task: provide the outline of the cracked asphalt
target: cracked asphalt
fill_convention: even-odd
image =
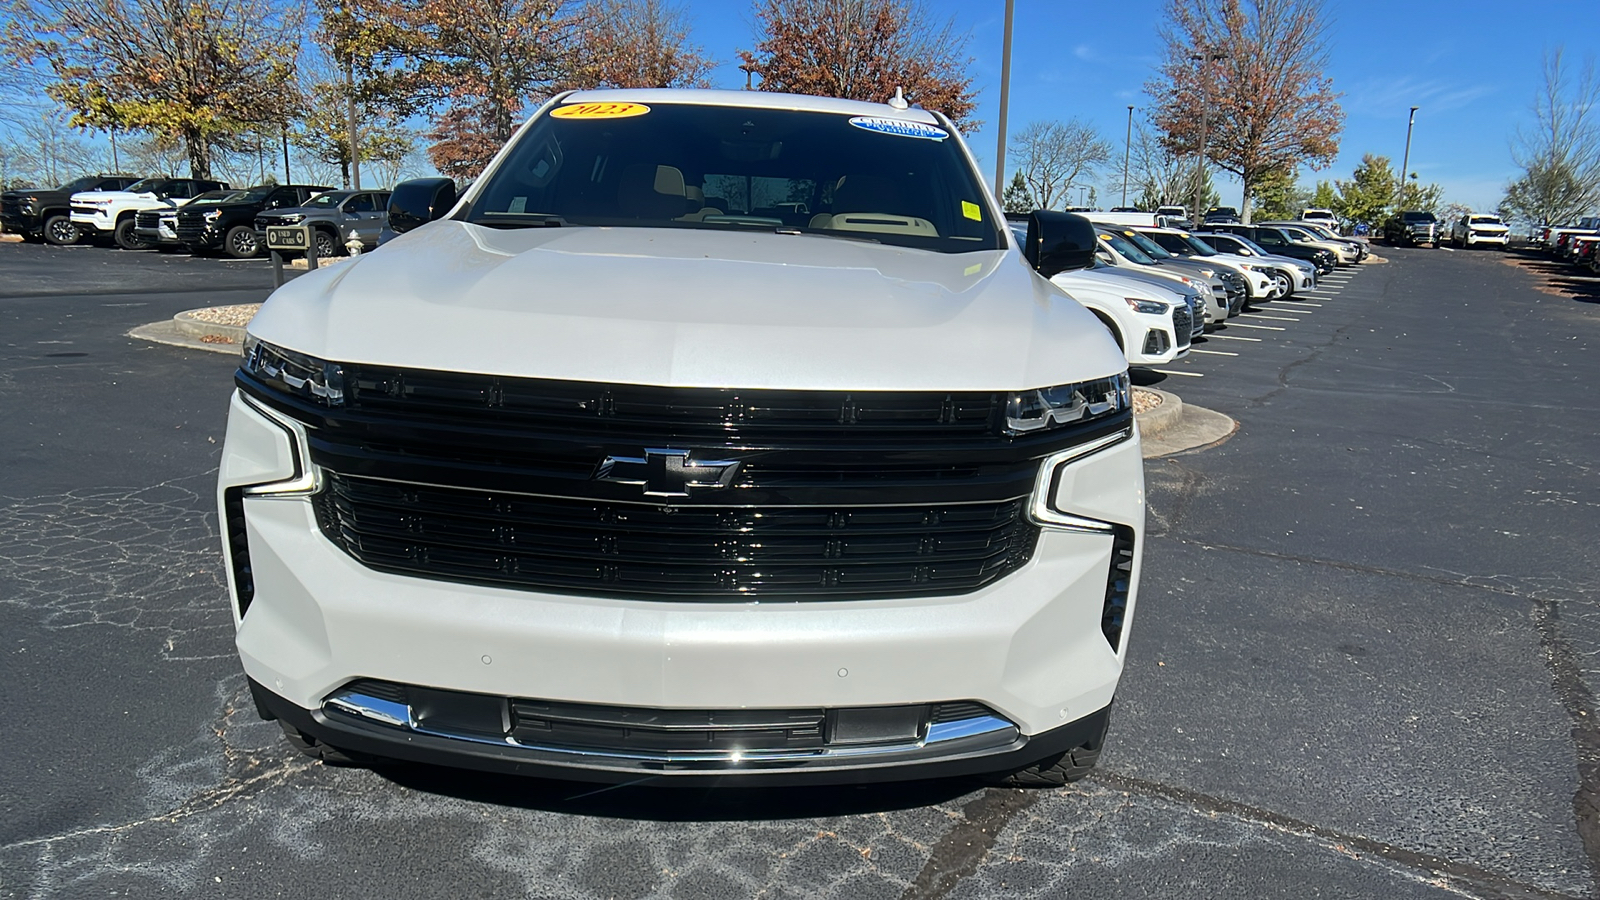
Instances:
[[[1066,791],[1012,791],[954,782],[833,790],[657,790],[526,780],[419,767],[376,770],[323,767],[297,755],[251,710],[231,645],[212,492],[233,360],[127,339],[126,330],[191,307],[260,300],[271,277],[265,265],[102,250],[0,244],[0,680],[0,898],[171,897],[901,898],[1144,896],[1555,898],[1595,896],[1600,860],[1600,735],[1593,693],[1600,677],[1600,490],[1596,490],[1600,306],[1534,292],[1530,274],[1501,264],[1495,254],[1382,249],[1393,261],[1330,279],[1326,291],[1240,319],[1152,381],[1241,422],[1224,445],[1147,463],[1151,512],[1144,582],[1109,746],[1095,775]]]

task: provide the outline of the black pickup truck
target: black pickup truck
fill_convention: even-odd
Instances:
[[[1439,225],[1433,213],[1425,211],[1401,211],[1390,217],[1383,225],[1384,240],[1391,245],[1419,246],[1425,243],[1436,248],[1439,244]]]
[[[53,189],[21,189],[0,193],[0,223],[6,232],[18,234],[28,241],[46,240],[53,244],[64,245],[76,243],[80,236],[79,229],[70,219],[70,198],[75,193],[95,191],[119,191],[140,180],[136,177],[95,175],[81,177]]]
[[[256,216],[265,211],[302,206],[314,196],[333,189],[326,186],[265,184],[245,189],[223,202],[203,205],[192,204],[177,210],[176,233],[179,240],[196,254],[218,249],[235,258],[250,258],[259,255],[265,247],[264,241],[254,226]]]

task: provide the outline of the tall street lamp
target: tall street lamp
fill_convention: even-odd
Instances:
[[[1129,177],[1129,162],[1131,146],[1131,131],[1134,106],[1128,105],[1127,134],[1125,141],[1125,149],[1121,207],[1126,207]]]
[[[1006,0],[1004,13],[1003,48],[997,147],[994,190],[996,199],[1003,202],[1004,177],[1009,86],[1009,77],[1011,64],[1014,0]]]
[[[1409,151],[1415,119],[1415,115],[1420,107],[1411,105],[1408,123],[1407,135],[1400,176],[1400,190],[1399,195],[1396,199],[1397,206],[1402,205],[1404,200],[1404,190],[1406,183],[1409,159]]]
[[[1204,214],[1201,208],[1202,194],[1205,182],[1205,166],[1209,120],[1209,110],[1211,98],[1211,71],[1213,62],[1230,59],[1230,55],[1226,52],[1202,47],[1202,53],[1191,55],[1189,59],[1199,61],[1202,66],[1202,79],[1201,126],[1194,192],[1194,209],[1192,215],[1196,228],[1202,223]]]

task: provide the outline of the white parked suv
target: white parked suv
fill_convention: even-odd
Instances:
[[[112,240],[123,249],[145,249],[151,244],[136,231],[136,216],[139,211],[173,209],[204,193],[229,188],[227,183],[200,179],[155,177],[136,182],[123,191],[99,191],[74,194],[71,198],[70,219],[84,235]]]
[[[1319,208],[1308,208],[1303,210],[1300,216],[1300,220],[1313,223],[1327,229],[1334,235],[1339,235],[1341,231],[1337,218],[1331,210]]]
[[[1461,217],[1452,224],[1449,238],[1455,246],[1463,249],[1480,246],[1496,246],[1504,248],[1509,240],[1510,229],[1497,215],[1473,213]]]
[[[742,91],[631,90],[561,94],[538,111],[459,200],[445,179],[410,181],[394,189],[385,247],[280,287],[249,326],[217,483],[238,650],[261,714],[281,721],[292,743],[326,760],[379,756],[584,780],[737,785],[802,779],[843,782],[984,773],[1027,784],[1058,784],[1084,775],[1098,756],[1127,650],[1144,542],[1143,469],[1125,358],[1097,319],[1046,279],[1089,263],[1096,233],[1075,217],[1038,212],[1018,242],[953,124],[940,114],[906,106]]]

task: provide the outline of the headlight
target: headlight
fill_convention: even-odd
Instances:
[[[1165,315],[1170,309],[1169,305],[1162,302],[1127,297],[1123,298],[1132,310],[1139,313]]]
[[[1109,417],[1132,408],[1131,388],[1128,375],[1125,371],[1112,377],[1085,382],[1014,393],[1008,397],[1006,409],[1006,426],[1009,434],[1019,434]]]
[[[244,347],[241,368],[245,373],[281,392],[328,406],[342,406],[344,401],[343,371],[339,365],[275,346],[247,335]]]
[[[297,224],[305,219],[305,214],[288,214],[279,216],[284,223]]]
[[[1216,271],[1213,269],[1201,269],[1200,272],[1205,278],[1209,279],[1216,276]]]
[[[208,211],[203,214],[204,218],[208,221],[214,221],[221,217],[223,211],[219,210],[211,210],[213,211]]]

